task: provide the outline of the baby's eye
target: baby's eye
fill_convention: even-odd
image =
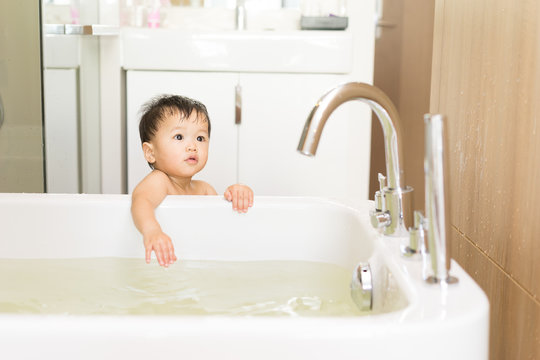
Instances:
[[[202,142],[204,142],[206,140],[204,136],[198,136],[197,139],[197,141]]]
[[[183,135],[179,134],[178,134],[174,136],[174,139],[178,140],[182,140],[183,139]]]

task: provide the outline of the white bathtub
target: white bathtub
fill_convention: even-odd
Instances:
[[[355,209],[322,199],[302,198],[257,197],[253,208],[246,214],[234,214],[229,203],[219,197],[184,197],[168,197],[156,211],[164,229],[175,241],[176,254],[182,259],[229,260],[303,260],[329,262],[353,269],[358,262],[376,259],[390,271],[407,300],[407,306],[397,311],[377,315],[341,317],[237,317],[215,316],[120,316],[110,315],[88,316],[64,315],[0,314],[0,357],[8,359],[133,359],[165,358],[194,359],[394,359],[482,360],[488,358],[488,301],[483,292],[456,263],[452,262],[452,274],[460,279],[458,284],[445,287],[426,284],[421,278],[422,262],[401,258],[398,251],[400,239],[382,237],[370,227],[368,213],[373,203],[368,202]],[[144,254],[141,237],[135,229],[130,216],[130,197],[126,195],[82,195],[0,194],[0,258],[138,257],[142,261]]]

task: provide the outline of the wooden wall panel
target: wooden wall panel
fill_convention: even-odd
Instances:
[[[382,37],[376,41],[374,76],[374,84],[383,90],[387,94],[397,107],[401,119],[402,139],[402,147],[404,151],[404,162],[403,166],[405,185],[414,187],[412,207],[416,210],[424,210],[424,176],[423,172],[424,132],[423,114],[429,112],[430,102],[431,72],[434,10],[435,0],[384,0],[384,17],[386,21],[395,24],[395,26],[382,28]],[[379,187],[377,176],[378,172],[386,173],[382,132],[380,125],[374,122],[372,129],[370,190],[370,199]]]
[[[447,115],[451,178],[452,223],[456,232],[457,250],[455,256],[484,288],[492,304],[491,358],[496,359],[531,359],[540,357],[539,321],[540,297],[540,235],[540,131],[537,127],[540,107],[540,2],[533,0],[437,0],[436,9],[431,100],[431,111]]]
[[[501,360],[514,359],[540,359],[539,341],[540,337],[540,309],[539,302],[504,272],[500,270],[498,265],[492,261],[478,248],[457,231],[454,231],[452,251],[454,257],[476,280],[490,298],[490,345],[491,359]]]
[[[403,46],[401,54],[400,93],[398,108],[402,121],[404,158],[405,184],[414,188],[413,210],[424,210],[424,123],[423,116],[429,112],[430,106],[431,70],[432,57],[434,10],[434,0],[405,0],[403,4]]]

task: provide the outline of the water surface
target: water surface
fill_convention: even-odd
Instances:
[[[86,315],[93,314],[185,315],[298,316],[353,316],[361,314],[350,297],[351,271],[335,265],[315,262],[295,261],[224,262],[218,261],[180,261],[165,270],[154,263],[147,265],[143,259],[117,258],[89,258],[85,259],[0,259],[0,312],[7,313],[68,314]]]

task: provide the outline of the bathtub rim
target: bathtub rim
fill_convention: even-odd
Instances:
[[[400,284],[400,288],[407,299],[408,305],[403,309],[388,313],[363,316],[359,319],[366,319],[372,316],[380,320],[400,318],[399,322],[409,322],[426,321],[438,318],[444,309],[444,304],[432,305],[427,313],[425,303],[436,301],[442,291],[453,293],[458,292],[460,288],[466,288],[465,293],[473,291],[474,302],[460,301],[466,311],[460,312],[452,311],[445,317],[446,321],[451,314],[455,320],[465,316],[473,316],[477,312],[483,316],[488,313],[489,305],[485,294],[456,262],[452,259],[452,274],[460,278],[460,283],[447,289],[439,285],[428,285],[422,279],[422,267],[420,262],[401,257],[399,247],[404,238],[394,238],[383,236],[371,229],[368,212],[373,206],[373,201],[366,201],[356,208],[328,198],[296,196],[258,196],[254,199],[258,204],[262,203],[267,206],[281,206],[284,202],[292,206],[305,206],[305,202],[325,206],[329,205],[353,212],[360,222],[371,230],[375,247],[374,253],[385,254],[385,263]],[[0,207],[7,201],[40,201],[44,199],[51,202],[63,202],[84,199],[87,203],[98,204],[111,201],[131,202],[131,196],[123,194],[102,195],[98,194],[27,194],[1,193],[0,198]],[[162,204],[164,208],[172,206],[200,206],[231,207],[230,203],[224,200],[216,202],[216,199],[224,199],[220,196],[179,196],[166,199]],[[0,318],[14,316],[21,319],[27,315],[13,314],[0,314]],[[350,317],[352,322],[358,322],[358,317]],[[344,318],[329,317],[334,321]],[[237,321],[246,321],[236,317],[232,317]],[[146,319],[152,315],[140,315]],[[52,317],[56,315],[42,315],[46,317]],[[316,317],[320,322],[323,317]],[[176,201],[182,197],[182,202]],[[27,316],[41,316],[29,314]],[[75,317],[79,315],[69,315]]]

